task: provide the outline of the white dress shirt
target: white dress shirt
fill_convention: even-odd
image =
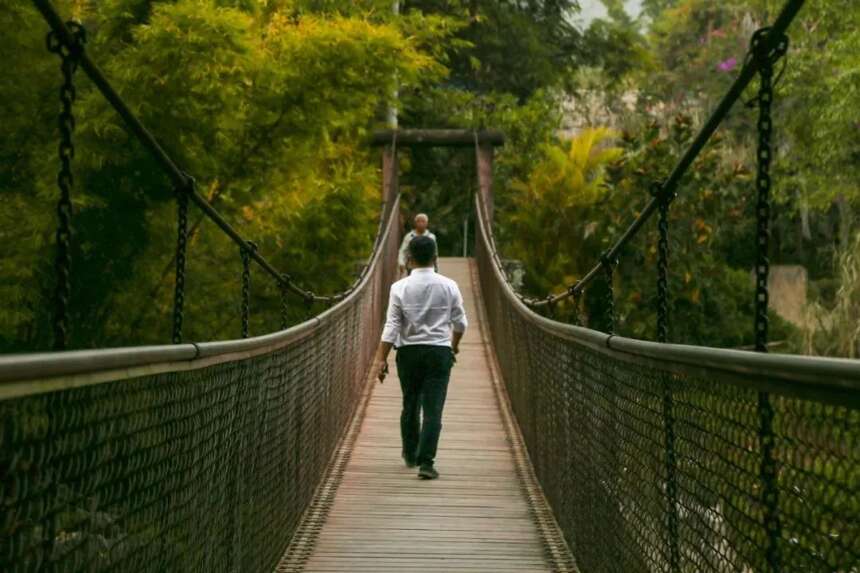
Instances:
[[[398,265],[405,267],[407,263],[408,247],[412,239],[417,236],[426,236],[436,242],[436,238],[434,234],[428,230],[427,230],[421,235],[412,230],[405,234],[398,253]]]
[[[391,287],[386,321],[381,340],[398,346],[419,345],[451,346],[452,331],[464,332],[467,326],[467,322],[461,293],[455,281],[435,272],[432,268],[415,268],[411,275],[394,283]]]

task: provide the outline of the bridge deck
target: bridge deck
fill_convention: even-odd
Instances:
[[[415,470],[404,467],[400,457],[399,418],[401,394],[392,358],[391,374],[384,384],[372,387],[363,418],[359,415],[326,480],[278,570],[319,572],[340,571],[549,571],[572,570],[569,554],[538,490],[503,398],[500,402],[483,336],[471,266],[467,259],[442,259],[439,271],[455,279],[462,289],[471,326],[463,340],[459,360],[452,374],[436,466],[442,475],[437,481],[419,481]]]

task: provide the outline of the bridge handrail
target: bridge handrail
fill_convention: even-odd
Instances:
[[[161,366],[160,371],[187,369],[189,364],[197,361],[200,367],[255,356],[281,348],[312,333],[325,323],[333,320],[358,297],[380,263],[383,251],[379,246],[385,244],[390,233],[397,232],[399,221],[399,194],[386,211],[385,218],[368,263],[357,284],[333,306],[315,317],[281,331],[243,339],[169,345],[162,345],[4,355],[0,356],[0,400],[39,394],[65,388],[114,381],[139,375],[139,368]],[[113,376],[87,379],[85,376],[108,372]],[[85,378],[68,379],[73,376]]]
[[[860,529],[856,521],[856,492],[860,453],[856,447],[860,426],[860,361],[774,354],[641,341],[555,321],[528,307],[512,286],[495,249],[489,219],[479,193],[476,199],[476,256],[484,306],[499,372],[526,443],[537,476],[580,569],[584,571],[802,571],[849,571],[860,557]]]
[[[0,357],[0,464],[4,533],[0,538],[0,570],[14,572],[50,569],[175,571],[222,570],[272,571],[282,557],[354,414],[359,413],[371,380],[367,373],[383,323],[389,285],[396,279],[399,219],[395,198],[367,272],[353,292],[314,319],[270,335],[223,342],[65,352]]]
[[[476,194],[475,205],[478,230],[477,237],[490,256],[496,281],[501,285],[503,293],[519,314],[545,331],[585,346],[614,358],[648,364],[656,360],[675,369],[694,375],[703,368],[723,370],[729,381],[738,381],[749,386],[788,395],[811,392],[831,402],[844,404],[846,400],[860,406],[860,360],[803,356],[773,353],[768,354],[749,351],[645,341],[605,333],[584,327],[559,322],[538,314],[522,298],[509,281],[496,249],[492,231],[486,220],[487,214],[480,194]]]

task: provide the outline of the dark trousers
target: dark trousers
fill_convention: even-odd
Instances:
[[[453,361],[453,352],[449,346],[411,345],[400,347],[397,351],[396,361],[403,397],[403,407],[401,417],[401,431],[404,455],[415,458],[419,465],[433,465],[442,426],[441,420]],[[423,423],[419,420],[423,410]]]

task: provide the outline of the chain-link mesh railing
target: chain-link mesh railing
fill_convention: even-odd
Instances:
[[[496,356],[537,475],[583,573],[614,572],[860,572],[860,362],[760,354],[635,341],[552,321],[529,310],[512,290],[499,263],[485,214],[478,214],[477,251],[481,287]],[[776,492],[775,516],[770,516],[762,491],[769,486]],[[766,448],[775,463],[775,477],[762,470]],[[764,412],[760,396],[768,392],[772,412]]]
[[[395,279],[399,223],[396,201],[389,209],[381,238],[365,279],[345,300],[309,322],[269,336],[241,341],[165,347],[165,354],[181,353],[187,347],[197,359],[137,367],[162,373],[131,372],[110,360],[111,351],[77,352],[47,355],[44,360],[10,357],[0,360],[0,373],[40,368],[46,373],[50,361],[89,365],[92,372],[109,365],[118,375],[90,372],[16,385],[14,377],[0,383],[0,571],[271,571],[284,551],[365,386],[367,369],[381,328],[390,283]]]

